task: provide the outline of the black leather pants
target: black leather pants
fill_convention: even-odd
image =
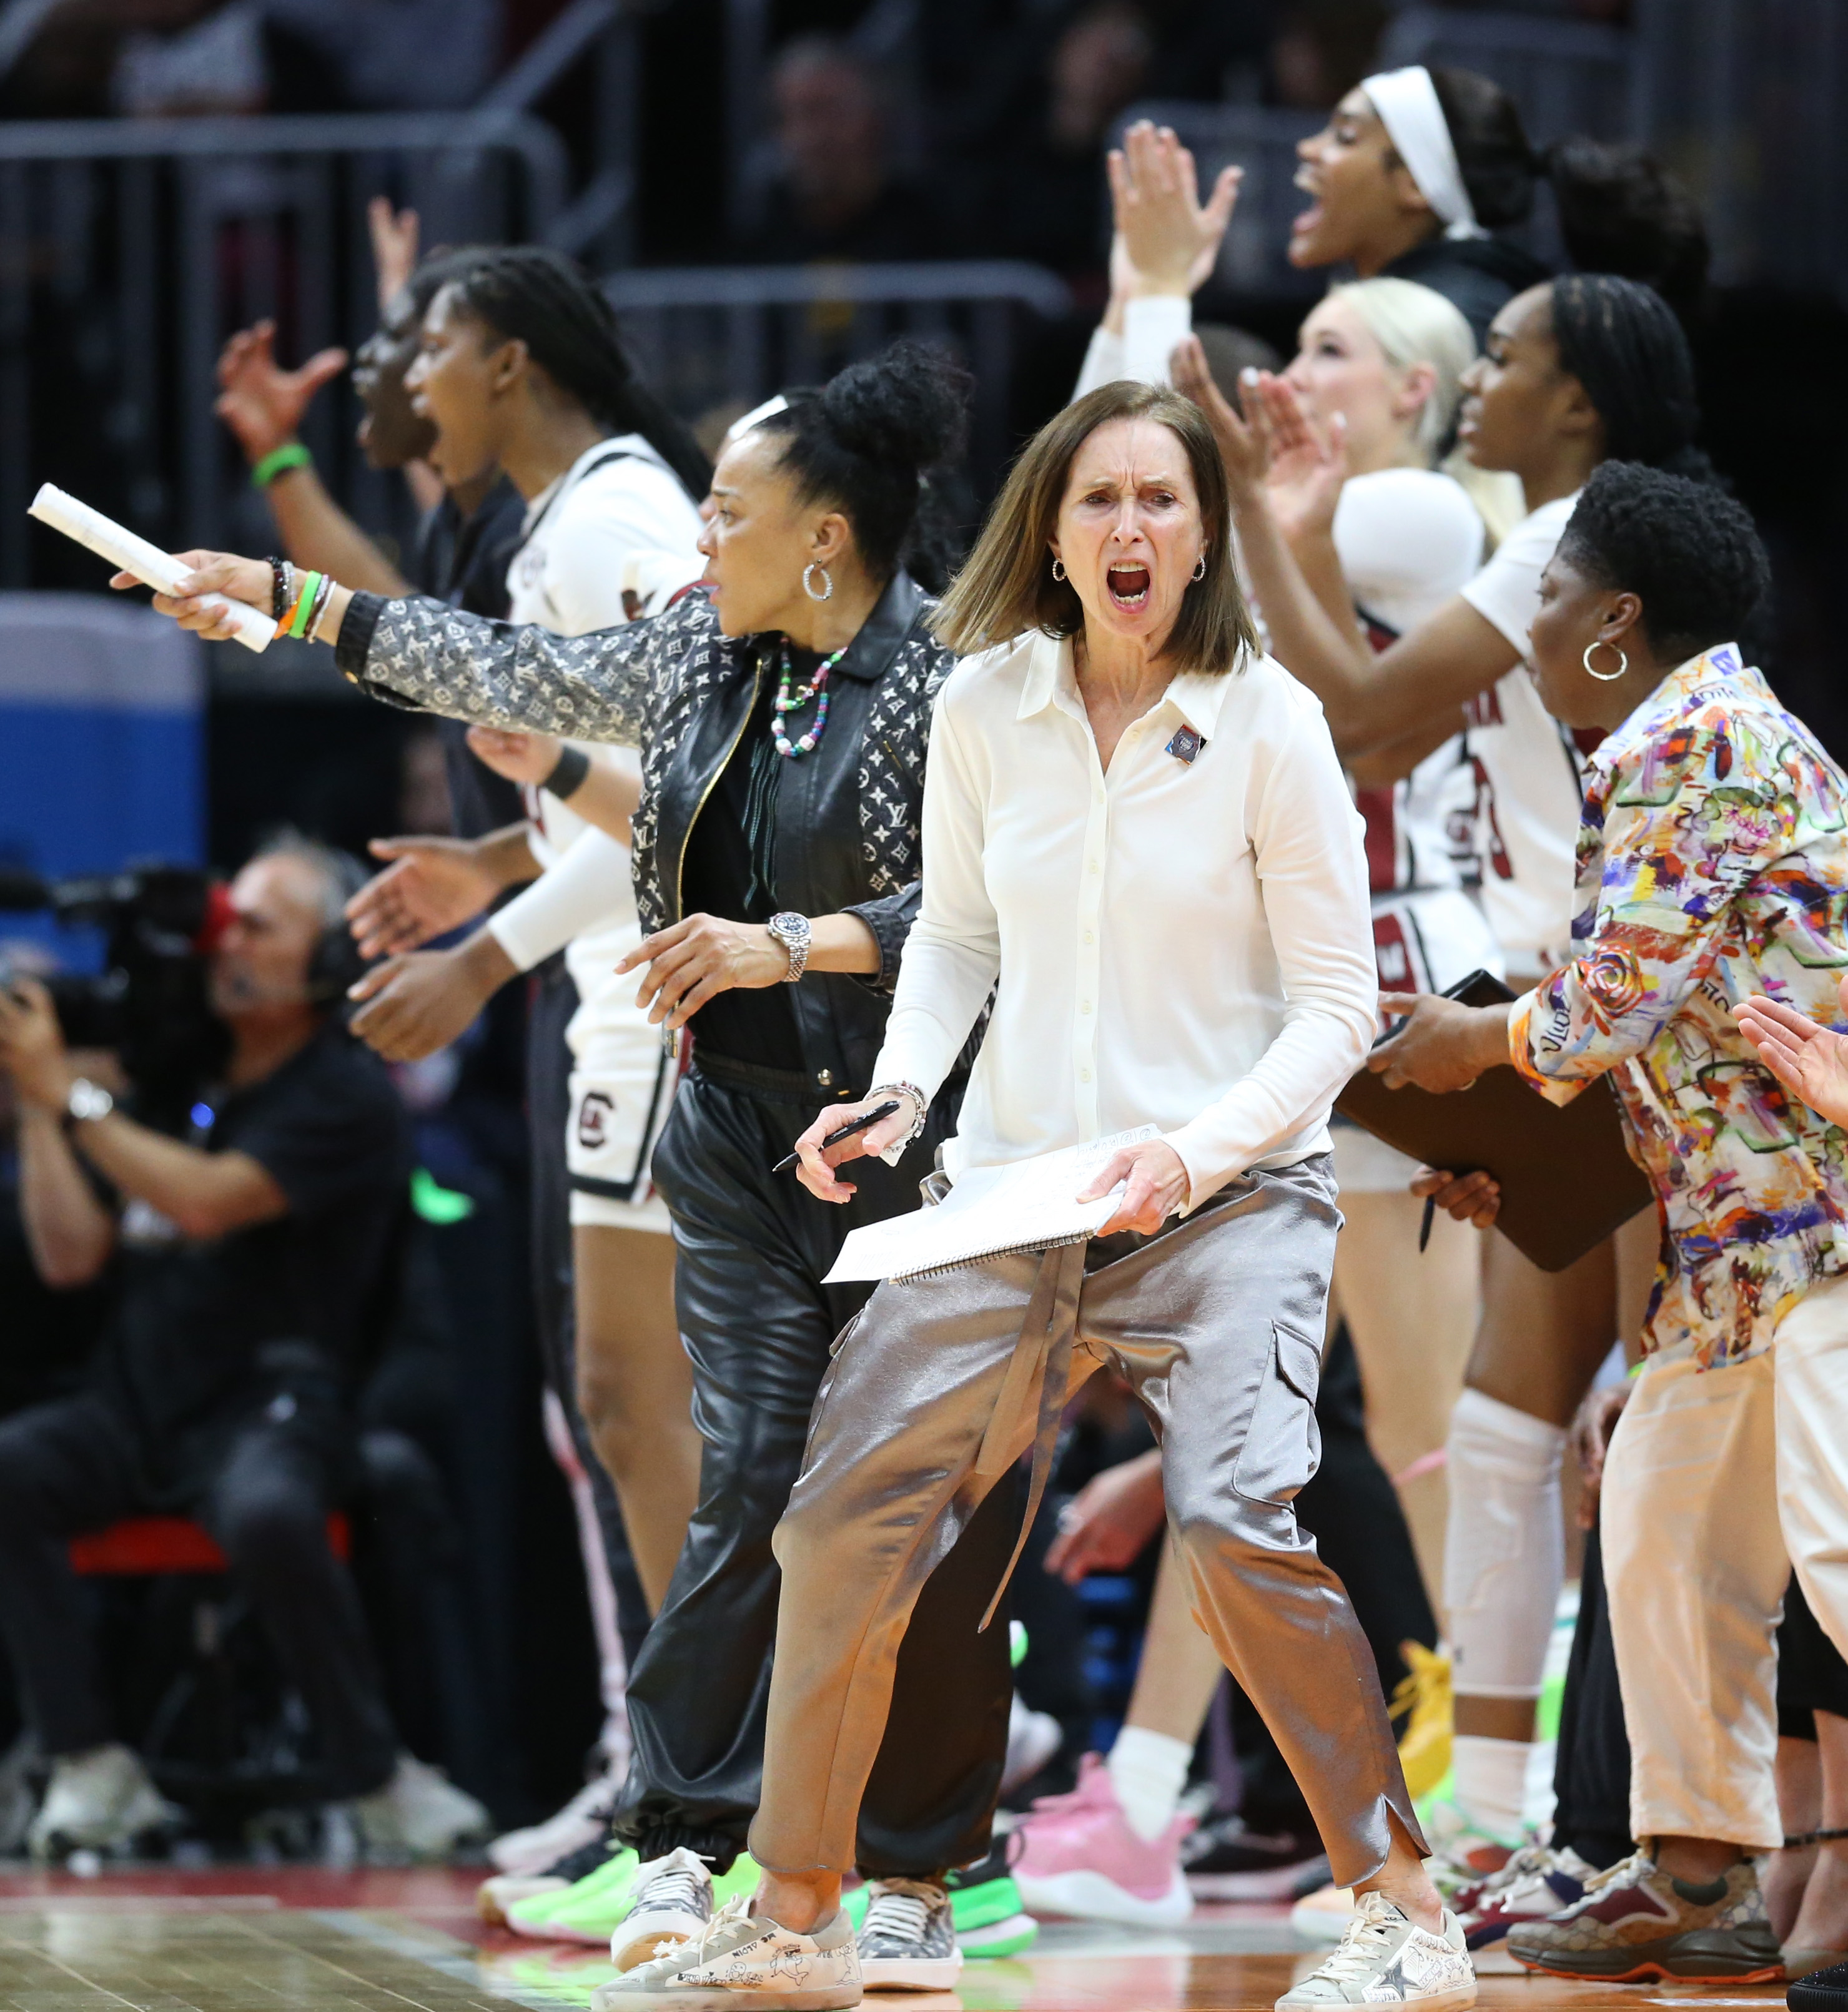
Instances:
[[[647,1859],[683,1845],[710,1856],[722,1871],[742,1848],[758,1800],[780,1579],[770,1543],[798,1473],[813,1404],[835,1339],[872,1288],[819,1285],[851,1229],[915,1206],[939,1135],[928,1131],[894,1169],[876,1160],[855,1161],[847,1175],[859,1189],[851,1204],[829,1205],[772,1167],[814,1115],[812,1093],[722,1084],[697,1070],[683,1084],[654,1160],[654,1175],[675,1216],[679,1322],[694,1365],[695,1422],[705,1441],[700,1501],[663,1604],[630,1674],[628,1700],[635,1759],[617,1829]],[[976,1632],[1011,1551],[1020,1508],[1017,1487],[998,1487],[922,1594],[901,1653],[887,1732],[865,1796],[857,1844],[859,1868],[869,1876],[928,1876],[983,1857],[1005,1753],[1011,1682],[1006,1616]]]

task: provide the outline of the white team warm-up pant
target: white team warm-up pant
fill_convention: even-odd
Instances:
[[[1771,1352],[1701,1373],[1689,1361],[1650,1360],[1641,1374],[1613,1439],[1602,1486],[1602,1543],[1611,1625],[1632,1757],[1631,1823],[1638,1839],[1682,1835],[1728,1842],[1754,1851],[1775,1848],[1783,1835],[1773,1776],[1777,1736],[1775,1634],[1792,1567],[1824,1632],[1848,1655],[1848,1278],[1818,1285],[1779,1325]]]

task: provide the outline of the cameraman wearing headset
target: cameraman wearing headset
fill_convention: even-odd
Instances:
[[[357,876],[337,853],[292,838],[258,854],[234,879],[209,967],[210,1008],[227,1035],[227,1061],[183,1141],[137,1122],[72,1066],[49,993],[27,979],[0,989],[0,1054],[20,1104],[20,1201],[34,1261],[48,1284],[76,1287],[117,1261],[116,1308],[83,1389],[0,1422],[0,1625],[28,1714],[54,1771],[30,1840],[37,1857],[123,1844],[163,1821],[166,1809],[138,1756],[116,1742],[67,1540],[128,1516],[163,1511],[193,1515],[219,1540],[306,1706],[319,1743],[321,1795],[351,1800],[366,1844],[432,1857],[486,1825],[480,1807],[398,1749],[352,1581],[328,1547],[326,1518],[356,1477],[344,1386],[385,1268],[408,1168],[407,1128],[386,1071],[347,1034],[334,1009],[359,968],[342,913]]]

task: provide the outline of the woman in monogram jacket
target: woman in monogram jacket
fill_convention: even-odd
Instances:
[[[381,700],[486,724],[638,746],[644,776],[632,832],[643,995],[667,1032],[690,1025],[693,1061],[654,1158],[655,1176],[675,1216],[678,1317],[694,1369],[694,1417],[705,1443],[700,1500],[668,1593],[629,1681],[636,1758],[615,1828],[644,1861],[616,1948],[640,1960],[662,1936],[696,1933],[755,1813],[779,1578],[769,1541],[793,1485],[830,1343],[867,1290],[820,1284],[850,1229],[909,1208],[954,1115],[952,1094],[894,1166],[862,1161],[854,1204],[832,1209],[770,1168],[787,1152],[816,1101],[865,1095],[916,902],[923,776],[933,699],[954,661],[924,626],[929,602],[899,565],[926,469],[955,450],[967,381],[937,352],[902,343],[761,418],[725,450],[715,474],[704,580],[659,617],[580,638],[479,619],[428,600],[333,592],[315,629],[351,680]],[[1007,1631],[976,1632],[1011,1539],[1006,1504],[997,1503],[935,1577],[906,1642],[884,1753],[862,1821],[860,1868],[871,1878],[930,1879],[983,1857],[1004,1753],[1009,1688]],[[197,597],[213,590],[265,604],[270,573],[261,562],[197,554],[188,596],[157,604],[209,637],[216,619]]]

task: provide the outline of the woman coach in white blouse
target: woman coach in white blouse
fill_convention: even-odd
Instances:
[[[850,1194],[834,1166],[907,1140],[990,995],[994,1009],[945,1165],[951,1175],[1151,1123],[1161,1135],[1115,1156],[1092,1193],[1126,1183],[1119,1209],[1090,1244],[1008,1256],[879,1291],[841,1341],[776,1549],[783,1572],[763,1796],[751,1845],[766,1878],[749,1915],[608,1988],[605,2003],[686,1991],[782,1948],[806,1964],[805,2003],[853,2003],[834,1909],[892,1690],[894,1657],[919,1589],[983,1497],[1036,1438],[1036,1480],[1068,1393],[1105,1361],[1129,1377],[1161,1428],[1168,1508],[1203,1625],[1265,1716],[1315,1811],[1336,1877],[1365,1896],[1343,1947],[1285,2006],[1372,2000],[1461,2006],[1475,1996],[1461,1934],[1429,1882],[1372,1659],[1343,1591],[1296,1525],[1291,1500],[1317,1464],[1312,1404],[1338,1216],[1325,1126],[1331,1097],[1368,1050],[1376,998],[1361,828],[1316,701],[1257,647],[1229,562],[1228,494],[1211,434],[1190,406],[1167,391],[1118,381],[1077,401],[1024,452],[936,625],[954,647],[983,651],[953,672],[937,705],[925,797],[923,897],[868,1103],[830,1108],[801,1140],[803,1179],[824,1199]],[[895,1095],[904,1108],[858,1140],[822,1150],[844,1118]]]

